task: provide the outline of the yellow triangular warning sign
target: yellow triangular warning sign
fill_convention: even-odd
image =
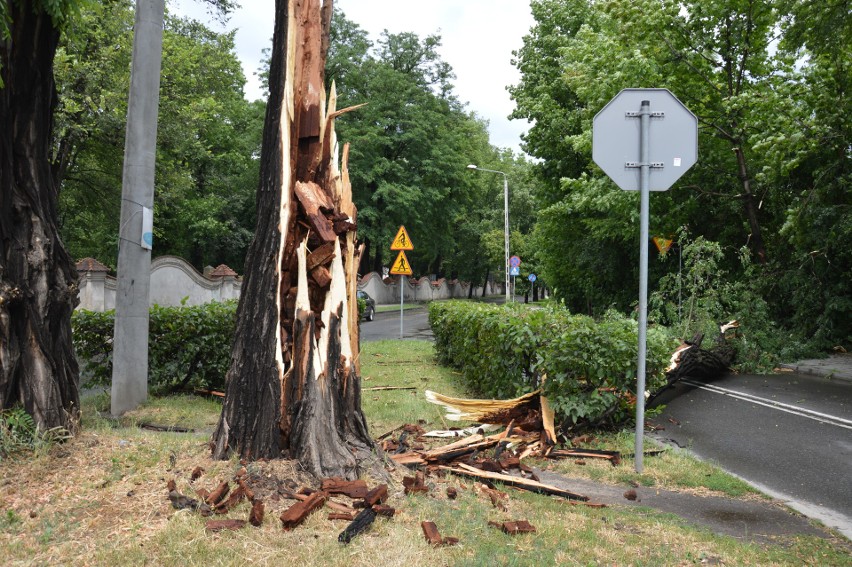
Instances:
[[[410,265],[404,252],[400,251],[393,265],[390,270],[390,274],[399,275],[406,275],[410,276],[413,275]]]
[[[661,255],[665,256],[667,252],[670,248],[673,243],[673,240],[655,236],[652,240],[658,249]]]
[[[409,251],[414,249],[413,245],[404,226],[400,226],[400,227],[391,245],[390,249],[395,251],[399,251],[404,250]]]

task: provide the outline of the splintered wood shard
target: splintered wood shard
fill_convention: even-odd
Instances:
[[[463,420],[472,421],[478,421],[484,423],[498,423],[507,424],[518,416],[526,414],[529,409],[538,409],[540,389],[520,397],[508,400],[480,399],[467,399],[450,397],[426,389],[424,394],[427,400],[432,403],[444,406],[447,410],[446,418],[455,421]]]
[[[298,526],[313,512],[322,507],[325,503],[327,498],[325,493],[317,492],[308,497],[306,500],[297,502],[281,514],[280,519],[284,530],[289,530]]]

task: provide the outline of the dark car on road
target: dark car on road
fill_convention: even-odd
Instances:
[[[366,305],[363,314],[364,318],[368,321],[373,321],[375,313],[375,303],[374,299],[369,296],[366,292],[358,290],[357,293],[357,299],[365,301]]]

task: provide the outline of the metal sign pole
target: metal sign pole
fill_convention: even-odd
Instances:
[[[403,275],[399,275],[400,291],[400,339],[403,339],[403,312],[404,307],[403,280]]]
[[[637,383],[636,400],[635,464],[635,469],[637,473],[643,472],[643,453],[645,389],[646,354],[647,299],[649,213],[650,161],[649,157],[650,133],[650,101],[642,100],[640,114],[640,243],[640,274]]]

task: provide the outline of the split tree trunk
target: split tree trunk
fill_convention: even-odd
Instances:
[[[248,459],[286,457],[297,459],[316,476],[356,478],[362,461],[374,449],[361,408],[356,280],[360,254],[355,245],[355,212],[347,170],[348,148],[344,148],[341,166],[337,162],[337,146],[333,125],[337,115],[333,85],[327,106],[323,75],[331,13],[330,0],[320,7],[320,0],[277,0],[270,74],[270,86],[261,159],[261,180],[257,195],[258,219],[254,238],[248,253],[223,410],[214,438],[213,457],[226,459],[233,451]]]
[[[50,167],[50,138],[56,95],[52,69],[60,33],[44,10],[35,11],[30,2],[6,2],[11,17],[10,38],[0,37],[0,77],[4,86],[0,90],[0,410],[21,404],[41,429],[64,427],[73,433],[79,422],[78,366],[73,353],[70,318],[77,301],[77,272],[60,239],[56,223],[58,187],[54,184]]]

